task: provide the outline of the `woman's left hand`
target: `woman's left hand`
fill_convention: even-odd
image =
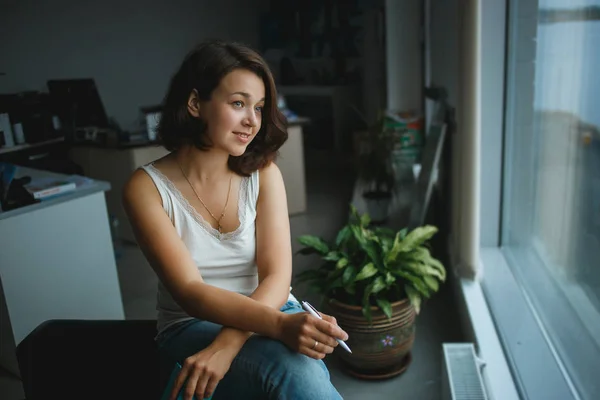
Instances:
[[[175,400],[181,388],[185,382],[184,395],[184,400],[191,400],[194,394],[198,400],[210,397],[219,382],[228,371],[237,353],[236,348],[220,346],[213,343],[205,349],[185,359],[169,398],[171,400]]]

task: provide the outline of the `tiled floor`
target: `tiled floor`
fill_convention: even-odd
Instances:
[[[339,367],[334,354],[326,360],[330,369],[332,381],[345,399],[360,399],[368,397],[379,399],[404,399],[431,400],[440,398],[441,388],[441,343],[451,341],[460,341],[461,337],[453,304],[453,297],[448,284],[426,305],[418,318],[416,339],[412,353],[413,360],[407,371],[403,375],[384,381],[368,381],[356,379],[344,373]],[[294,241],[294,250],[299,249],[295,237],[308,233],[331,238],[342,224],[347,214],[349,202],[352,194],[353,178],[347,163],[340,162],[329,154],[311,154],[307,159],[308,213],[291,217],[292,237]],[[118,268],[126,317],[132,319],[155,318],[155,299],[156,277],[136,246],[125,245],[121,256],[118,260]],[[10,377],[0,375],[0,398],[7,400],[23,399],[19,381]],[[294,273],[298,273],[309,266],[315,260],[308,257],[296,256],[294,260]],[[294,287],[294,293],[298,297],[316,300],[301,287]]]

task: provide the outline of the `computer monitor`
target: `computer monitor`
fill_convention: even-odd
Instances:
[[[108,118],[96,87],[94,80],[90,78],[84,79],[48,80],[47,84],[53,109],[59,117],[63,128],[67,130],[75,130],[79,128],[108,128],[109,124]]]

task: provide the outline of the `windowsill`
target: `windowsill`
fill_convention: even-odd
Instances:
[[[495,399],[506,399],[519,398],[517,393],[521,393],[523,398],[538,399],[575,399],[571,386],[559,364],[553,349],[548,344],[547,336],[541,327],[538,316],[534,314],[529,299],[518,284],[510,269],[502,252],[497,248],[481,248],[481,268],[484,276],[481,283],[461,280],[461,286],[480,355],[487,363],[484,373],[489,390]]]
[[[457,285],[466,309],[467,323],[473,336],[478,355],[485,363],[482,369],[482,374],[487,390],[489,399],[515,400],[521,399],[514,383],[510,368],[505,356],[501,341],[499,337],[490,311],[484,295],[482,286],[479,281],[461,278],[457,278]]]

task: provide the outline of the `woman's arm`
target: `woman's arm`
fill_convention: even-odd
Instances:
[[[259,285],[254,294],[254,298],[277,309],[281,308],[288,298],[290,289],[292,270],[292,254],[289,219],[285,187],[280,170],[274,162],[260,172],[260,189],[257,207],[256,228],[256,259],[258,271]]]
[[[292,270],[292,255],[289,218],[287,204],[286,191],[281,173],[275,162],[260,171],[260,184],[256,222],[256,261],[258,270],[259,284],[250,297],[254,300],[273,308],[279,310],[288,299]],[[229,327],[224,327],[214,341],[241,348],[252,333]]]
[[[283,314],[275,307],[282,297],[282,291],[278,290],[275,296],[262,291],[255,293],[256,301],[243,295],[209,285],[204,282],[188,250],[176,231],[162,206],[161,199],[150,177],[143,170],[137,170],[124,187],[123,203],[139,245],[158,277],[184,311],[191,316],[246,331],[253,332],[278,339],[282,330],[281,323]],[[257,299],[269,299],[269,305],[261,303]]]

